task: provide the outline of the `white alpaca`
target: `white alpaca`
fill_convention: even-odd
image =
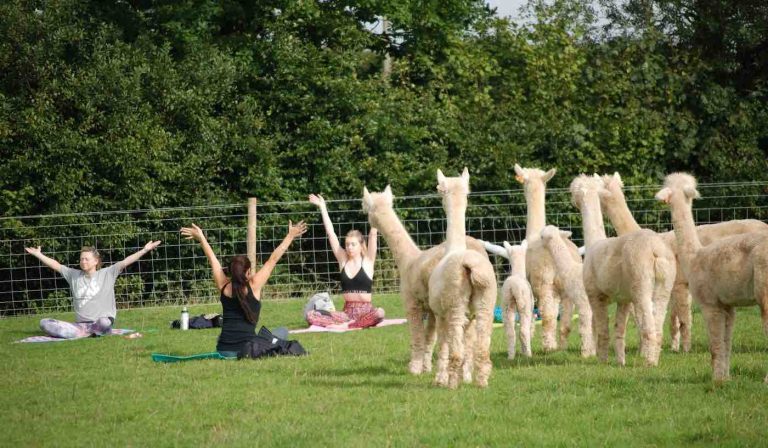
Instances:
[[[670,323],[671,347],[672,351],[679,351],[682,339],[682,347],[684,352],[689,352],[691,345],[692,310],[687,278],[680,264],[679,256],[677,260],[675,282],[672,290],[670,304]],[[641,230],[628,207],[623,191],[623,183],[618,172],[611,175],[603,175],[604,187],[600,192],[600,198],[603,209],[619,236]],[[764,230],[768,230],[768,224],[758,220],[748,219],[746,220],[736,220],[714,224],[697,226],[697,232],[702,245],[707,246],[712,242],[730,236]],[[659,234],[675,254],[678,250],[674,231]]]
[[[409,364],[409,371],[416,375],[431,371],[433,351],[436,336],[435,327],[435,318],[428,304],[428,284],[431,273],[446,251],[446,243],[423,251],[416,245],[395,213],[393,207],[394,197],[388,185],[383,192],[369,192],[365,187],[363,197],[363,211],[367,213],[370,224],[381,232],[395,259],[400,278],[400,291],[409,325],[411,358]],[[467,247],[487,257],[483,245],[473,238],[466,236]],[[467,331],[467,345],[473,348],[474,325]],[[427,323],[425,327],[423,318],[425,315]]]
[[[674,254],[656,233],[648,230],[642,230],[616,238],[606,238],[599,197],[603,182],[598,176],[590,177],[582,175],[572,181],[570,188],[574,204],[581,210],[584,231],[586,252],[584,263],[584,284],[592,309],[597,336],[597,351],[599,359],[605,361],[608,357],[609,334],[607,309],[609,302],[616,301],[618,305],[615,328],[615,348],[618,364],[625,365],[625,334],[630,305],[634,305],[641,333],[641,354],[648,365],[656,366],[659,360],[661,335],[668,302],[675,275],[675,263]]]
[[[465,329],[472,324],[473,317],[476,334],[475,356],[476,382],[481,387],[487,386],[492,367],[490,359],[490,348],[494,306],[497,292],[495,271],[487,257],[467,248],[465,225],[465,218],[469,188],[469,175],[466,167],[461,177],[447,178],[438,170],[438,190],[442,197],[447,218],[446,253],[429,276],[429,305],[437,319],[437,332],[439,347],[437,372],[435,381],[437,385],[455,388],[459,385],[463,370],[465,380],[472,379],[463,368],[465,364]]]
[[[588,335],[582,347],[581,356],[586,357],[594,356],[596,352],[593,336],[593,322],[591,308],[588,304],[589,300],[584,286],[583,275],[583,265],[581,260],[575,261],[568,254],[569,248],[566,242],[572,233],[568,231],[561,231],[555,226],[547,225],[541,233],[542,241],[554,260],[563,288],[561,293],[575,304],[581,304],[580,308],[590,311],[579,317],[580,333]],[[571,317],[566,315],[562,319]]]
[[[680,263],[687,278],[691,294],[700,305],[707,325],[714,381],[728,381],[732,343],[732,335],[735,318],[735,307],[759,305],[761,311],[764,331],[768,336],[768,232],[762,231],[728,237],[703,246],[697,233],[692,212],[692,201],[700,196],[696,188],[696,180],[688,174],[674,173],[666,177],[663,189],[656,194],[656,198],[670,206],[674,231],[677,240]],[[768,375],[764,380],[768,384]]]
[[[559,300],[564,297],[562,282],[558,275],[554,261],[540,239],[540,234],[545,225],[545,197],[546,183],[555,175],[555,168],[545,172],[532,168],[522,168],[515,163],[516,179],[523,184],[527,207],[526,239],[528,243],[528,250],[526,258],[526,268],[529,281],[538,304],[542,319],[542,344],[545,351],[557,350],[558,342],[555,338]],[[566,298],[562,301],[562,314],[559,344],[565,347],[570,329],[574,303]],[[571,241],[567,239],[568,250],[564,255],[570,256],[575,261],[581,261],[578,249]],[[591,331],[580,334],[582,341],[582,350],[589,350],[589,341],[593,339]],[[582,306],[578,309],[579,319],[587,321],[591,311]]]
[[[521,353],[527,357],[532,357],[531,340],[534,331],[533,310],[534,301],[531,287],[526,277],[525,260],[527,249],[527,241],[523,240],[520,245],[511,245],[504,240],[504,249],[510,262],[511,272],[509,276],[502,285],[502,311],[504,328],[507,339],[508,359],[514,359],[516,352],[515,312],[519,315],[520,325],[520,337]]]

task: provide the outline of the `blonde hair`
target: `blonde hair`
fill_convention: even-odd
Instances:
[[[91,246],[83,246],[81,249],[81,254],[84,253],[89,253],[97,260],[97,264],[96,268],[97,270],[101,268],[102,264],[102,260],[101,255],[96,248],[97,247]]]
[[[367,256],[367,244],[362,233],[358,230],[353,229],[353,230],[348,231],[344,239],[352,237],[358,238],[359,241],[362,248],[362,253],[363,257]]]

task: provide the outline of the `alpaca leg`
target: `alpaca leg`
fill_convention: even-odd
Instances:
[[[730,361],[732,350],[732,339],[735,317],[735,307],[726,307],[722,310],[725,316],[724,348],[724,367],[726,372],[729,372],[730,368]]]
[[[706,321],[709,335],[709,344],[711,356],[711,362],[713,370],[713,380],[716,382],[721,382],[729,379],[728,369],[724,369],[724,344],[726,328],[726,319],[725,314],[721,308],[715,305],[701,304],[702,313]]]
[[[438,357],[437,359],[435,383],[437,386],[446,387],[448,386],[448,363],[449,349],[446,322],[444,318],[440,316],[433,315],[436,322],[436,334],[438,350]]]
[[[425,334],[423,320],[423,311],[421,307],[413,306],[407,310],[407,316],[411,337],[411,359],[409,365],[409,370],[411,374],[418,375],[423,372],[425,345]],[[406,303],[410,300],[406,299]]]
[[[599,297],[590,297],[590,302],[593,314],[593,326],[597,341],[597,355],[599,360],[603,362],[608,362],[609,346],[609,328],[607,302],[607,297]]]
[[[534,325],[533,318],[533,300],[532,295],[528,295],[527,300],[518,302],[517,311],[520,317],[520,335],[521,353],[528,358],[532,356],[531,342]],[[511,317],[512,321],[512,325],[514,328],[514,312]]]
[[[437,337],[436,318],[433,312],[427,312],[427,321],[425,331],[425,344],[423,360],[423,366],[422,370],[425,374],[431,372],[432,368],[433,353]]]
[[[464,328],[466,324],[466,315],[464,310],[453,309],[448,312],[448,316],[446,320],[448,344],[448,387],[455,390],[459,385],[462,379],[464,356]]]
[[[552,284],[542,284],[539,290],[539,308],[542,318],[542,346],[545,351],[552,351],[557,349],[557,343],[555,337],[557,322],[557,303],[555,303],[554,293]]]
[[[626,363],[625,358],[625,344],[626,328],[631,308],[631,303],[617,303],[617,310],[615,318],[614,337],[614,348],[617,359],[617,363],[621,366],[625,366]]]
[[[641,342],[640,346],[641,350],[641,356],[646,360],[646,365],[655,366],[658,364],[658,357],[653,355],[657,354],[656,341],[656,326],[654,316],[653,304],[651,299],[650,294],[646,295],[641,293],[634,303],[635,307],[636,315],[641,316],[639,319],[641,327]]]
[[[671,281],[663,281],[656,285],[656,289],[653,300],[653,311],[655,330],[656,334],[653,357],[656,365],[658,364],[663,344],[663,329],[670,298],[671,291],[673,287]]]
[[[490,353],[491,339],[493,327],[493,305],[495,302],[495,291],[490,291],[484,299],[486,306],[482,307],[476,311],[476,316],[475,323],[477,331],[477,342],[475,352],[476,384],[480,387],[487,387],[492,368]]]
[[[676,282],[673,287],[671,294],[670,313],[671,350],[674,352],[679,352],[681,341],[684,353],[690,351],[690,334],[691,312],[691,301],[686,283]],[[686,346],[686,338],[687,340],[687,349]]]
[[[564,350],[567,349],[567,343],[568,337],[571,331],[572,320],[574,305],[575,305],[571,294],[557,294],[561,298],[560,302],[562,306],[562,311],[560,319],[559,347]]]
[[[504,291],[505,296],[503,300],[504,305],[503,322],[507,342],[508,352],[508,359],[513,360],[515,356],[516,344],[515,313],[516,304],[511,297],[505,297],[510,294],[506,291]],[[521,338],[523,333],[522,328],[522,313],[521,316]]]
[[[475,365],[475,351],[477,340],[476,319],[471,319],[466,323],[464,330],[464,346],[463,371],[463,379],[464,383],[471,383],[472,381],[473,372]]]
[[[761,315],[763,324],[763,330],[765,335],[768,336],[768,290],[759,302],[761,311]],[[764,383],[768,384],[768,373],[764,379]]]
[[[586,358],[587,357],[595,356],[596,351],[593,336],[593,322],[592,310],[585,292],[582,290],[573,294],[573,302],[577,307],[579,318],[579,332],[581,339],[581,356]]]

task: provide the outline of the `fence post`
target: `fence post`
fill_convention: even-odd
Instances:
[[[251,268],[255,273],[256,269],[256,240],[257,218],[257,198],[253,197],[248,199],[248,212],[247,235],[247,255],[251,264]]]

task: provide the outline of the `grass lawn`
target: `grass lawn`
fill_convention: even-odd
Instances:
[[[538,326],[532,359],[507,360],[503,328],[494,329],[492,352],[494,368],[487,390],[467,385],[454,392],[432,387],[432,375],[417,377],[407,374],[409,336],[406,325],[340,334],[304,334],[297,337],[310,353],[307,357],[236,361],[205,360],[171,364],[151,362],[150,352],[182,355],[213,351],[219,329],[181,331],[169,329],[169,321],[178,318],[180,308],[120,310],[116,327],[140,330],[144,338],[128,339],[116,336],[43,344],[11,344],[16,340],[39,333],[36,318],[0,319],[2,439],[2,446],[179,446],[233,444],[237,446],[525,446],[537,445],[577,446],[675,446],[684,445],[765,446],[768,442],[768,386],[762,383],[768,367],[768,354],[757,307],[737,311],[730,383],[717,387],[712,384],[706,336],[700,314],[696,314],[692,354],[663,353],[658,368],[644,368],[637,352],[637,333],[630,323],[627,368],[580,359],[575,331],[567,350],[549,354],[542,353]],[[270,327],[303,327],[301,301],[265,303],[260,323]],[[389,317],[404,316],[399,296],[378,296],[374,300],[387,309]],[[219,311],[217,304],[190,307],[191,315]],[[72,319],[72,312],[51,317]]]

